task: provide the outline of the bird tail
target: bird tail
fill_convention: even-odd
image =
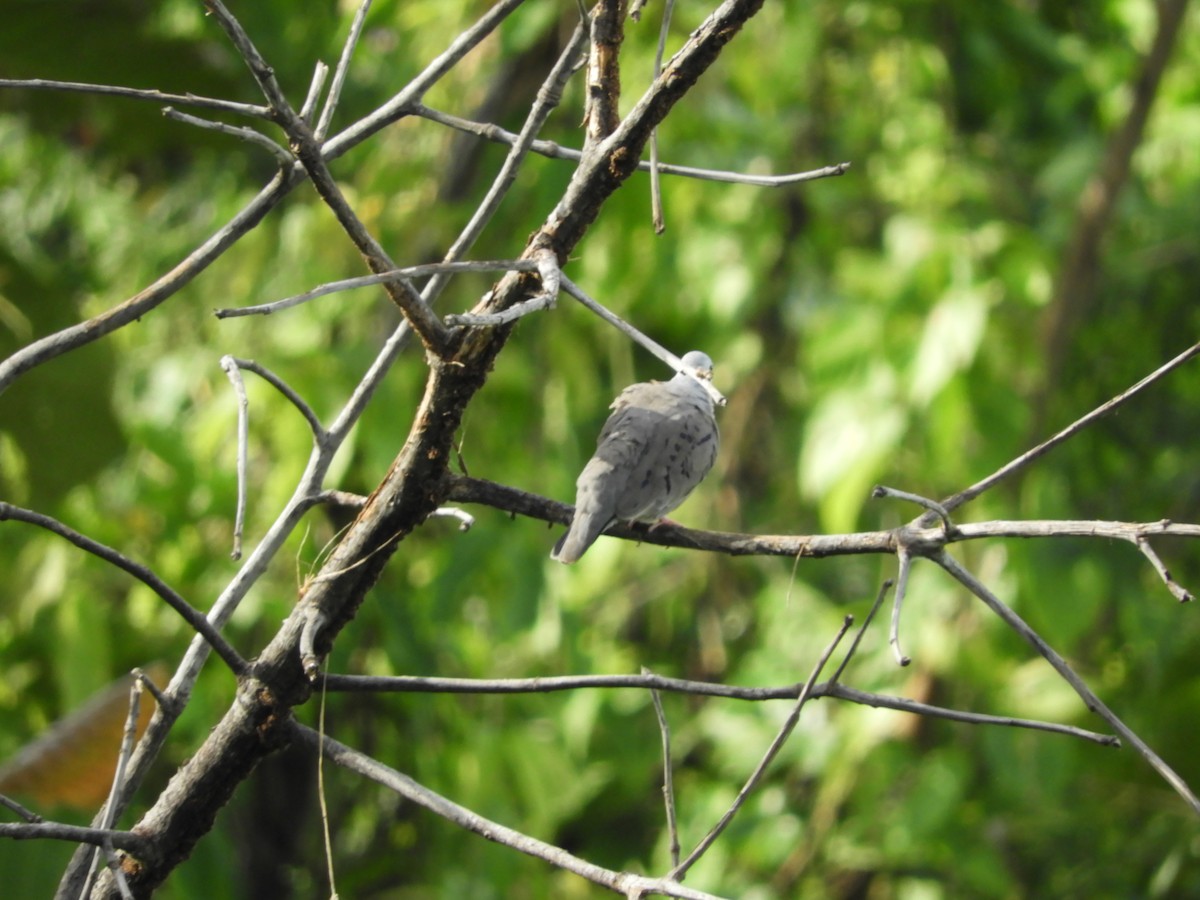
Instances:
[[[608,523],[597,521],[596,516],[576,515],[569,528],[556,543],[550,555],[552,559],[565,564],[575,563],[595,541]]]

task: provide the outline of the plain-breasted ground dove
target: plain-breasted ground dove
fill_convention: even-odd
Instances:
[[[596,452],[578,477],[574,517],[569,528],[553,549],[550,557],[564,563],[576,562],[613,520],[655,522],[680,505],[711,469],[718,451],[719,437],[713,402],[705,386],[688,373],[682,371],[669,381],[637,383],[625,389],[611,405],[613,411],[599,435]],[[683,363],[711,378],[712,360],[701,351],[691,351],[682,358]]]

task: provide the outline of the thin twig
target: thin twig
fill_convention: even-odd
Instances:
[[[233,357],[227,355],[221,358],[221,365],[232,384],[238,404],[237,423],[237,457],[236,461],[237,483],[235,518],[231,558],[238,561],[242,555],[242,538],[244,526],[247,490],[248,426],[248,399],[240,368]]]
[[[1061,723],[987,714],[939,707],[907,698],[871,693],[839,684],[829,685],[821,684],[814,689],[814,696],[835,698],[875,708],[883,708],[931,718],[936,718],[963,724],[1018,728],[1062,735],[1108,747],[1119,748],[1122,742],[1116,737]]]
[[[136,738],[137,726],[140,716],[141,697],[146,677],[140,669],[133,669],[128,711],[118,756],[117,765],[109,795],[103,808],[103,821],[101,828],[106,831],[111,830],[115,821],[115,812],[118,797],[125,782],[126,771]],[[122,897],[132,900],[132,895],[118,863],[111,840],[106,839],[101,845]],[[84,897],[90,890],[91,878],[79,896]]]
[[[238,369],[243,369],[253,372],[273,386],[277,390],[297,409],[307,422],[315,438],[320,439],[326,434],[325,430],[316,414],[297,392],[281,378],[270,370],[255,361],[231,356],[227,356],[222,359],[223,368],[227,361]]]
[[[44,818],[38,814],[28,809],[18,802],[3,794],[0,794],[0,806],[4,806],[22,818],[28,823],[34,824],[44,822]]]
[[[821,655],[800,692],[792,709],[759,763],[739,792],[728,810],[682,862],[671,869],[668,878],[682,880],[687,872],[721,834],[761,780],[767,769],[797,724],[803,707],[810,698],[817,678],[853,621],[853,616],[846,616],[840,629]]]
[[[494,326],[507,324],[533,312],[555,308],[560,290],[562,276],[556,255],[547,248],[537,248],[532,253],[532,258],[522,262],[532,263],[542,282],[543,290],[529,299],[508,307],[496,313],[447,315],[445,320],[449,326]]]
[[[650,693],[661,735],[663,763],[663,783],[662,788],[669,841],[669,849],[672,867],[678,867],[680,860],[680,846],[676,816],[676,811],[673,781],[673,764],[671,751],[670,728],[666,718],[659,691],[651,689]],[[642,667],[642,675],[652,674],[648,668]]]
[[[1110,710],[1050,645],[984,585],[947,553],[943,551],[935,561],[980,599],[1008,625],[1037,650],[1075,691],[1089,709],[1110,724],[1188,804],[1194,812],[1200,815],[1200,800],[1174,770],[1114,713]]]
[[[205,119],[181,112],[169,106],[162,110],[162,115],[171,120],[235,137],[264,148],[284,166],[290,166],[294,161],[294,157],[287,149],[260,132],[245,126],[234,126],[223,122]]]
[[[325,504],[344,507],[350,509],[360,509],[366,504],[367,496],[339,490],[324,490],[312,498],[312,505]]]
[[[0,501],[0,521],[11,520],[25,522],[56,534],[81,549],[124,571],[147,586],[176,611],[221,658],[235,675],[240,675],[246,670],[246,662],[220,634],[209,621],[152,571],[115,550],[80,533],[49,516]]]
[[[650,352],[677,372],[688,372],[700,382],[716,404],[722,406],[727,402],[724,396],[712,383],[711,379],[700,377],[698,373],[683,364],[681,359],[589,296],[565,274],[561,274],[562,287],[584,306],[598,315]]]
[[[172,701],[158,685],[154,681],[149,675],[145,674],[141,669],[136,670],[139,675],[143,686],[153,697],[156,703],[161,707],[170,705]]]
[[[946,512],[951,512],[1022,469],[1131,399],[1145,389],[1200,354],[1200,343],[1196,343],[1156,370],[1143,378],[1131,387],[1086,414],[1047,440],[1006,464],[989,476],[944,500],[942,504]]]
[[[808,171],[778,175],[754,175],[737,172],[659,163],[660,174],[717,182],[776,188],[843,175],[851,168],[851,162],[844,162]],[[491,123],[481,123],[438,110],[418,103],[410,110],[412,114],[496,143],[514,144],[519,136]],[[548,158],[579,162],[583,159],[583,152],[548,140],[534,140],[529,151]],[[649,161],[641,161],[636,168],[640,171],[648,172],[652,169]]]
[[[650,137],[650,165],[652,212],[652,222],[656,234],[662,234],[665,230],[665,223],[661,193],[658,142],[658,128],[655,128]],[[661,72],[666,41],[674,6],[674,0],[666,0],[659,35],[653,72],[653,76],[656,80]]]
[[[185,105],[270,120],[270,107],[205,97],[189,93],[178,94],[149,89],[141,89],[119,86],[37,79],[0,79],[0,88],[97,94],[162,103]]]
[[[148,679],[141,669],[135,668],[132,672],[132,682],[130,688],[129,706],[112,787],[108,801],[106,815],[107,820],[103,826],[106,830],[111,829],[116,820],[113,811],[113,798],[118,794],[124,782],[128,763],[136,737],[143,692]]]
[[[1180,603],[1191,602],[1194,598],[1192,594],[1175,581],[1169,570],[1144,536],[1140,535],[1132,539],[1135,545],[1149,561],[1172,594]]]
[[[897,551],[899,566],[896,592],[893,603],[893,607],[889,632],[889,644],[893,651],[896,663],[903,668],[911,663],[911,659],[902,652],[899,640],[899,624],[902,605],[906,595],[908,580],[914,558],[902,542]]]
[[[247,66],[271,107],[275,117],[294,115],[290,104],[277,80],[273,69],[262,56],[237,19],[230,13],[221,0],[204,0],[207,13],[212,17],[230,40]]]
[[[299,116],[307,123],[311,124],[313,115],[326,79],[328,76],[329,68],[323,61],[318,61],[314,69],[314,74],[310,84],[309,91],[299,112]]]
[[[947,509],[936,501],[916,494],[892,488],[882,485],[876,485],[871,492],[871,497],[876,498],[885,497],[904,500],[920,506],[936,514],[942,522],[945,533],[949,536],[953,530],[953,525]]]
[[[856,652],[859,645],[869,626],[880,608],[887,593],[893,585],[892,580],[888,579],[882,583],[872,606],[855,635],[850,646],[838,667],[829,681],[830,685],[836,685]]]
[[[553,308],[555,304],[552,296],[544,291],[531,298],[513,305],[496,313],[475,314],[469,313],[446,315],[445,321],[447,325],[477,327],[487,326],[491,327],[508,324],[533,313]]]
[[[257,315],[266,315],[302,304],[328,294],[381,284],[398,277],[419,278],[440,273],[450,274],[519,271],[538,271],[538,263],[530,258],[500,261],[462,261],[416,265],[393,270],[326,283],[304,293],[268,303],[248,307],[220,308],[213,311],[216,318],[221,319]]]
[[[469,251],[495,213],[512,185],[533,141],[548,117],[561,101],[564,86],[576,69],[588,33],[582,22],[574,31],[569,41],[540,87],[520,132],[512,142],[511,149],[484,198],[459,236],[443,256],[443,262],[453,262]],[[435,275],[425,287],[423,295],[428,302],[432,302],[440,294],[448,280],[446,276],[440,273]]]
[[[327,134],[337,107],[352,57],[359,40],[372,0],[362,0],[356,13],[342,50],[331,87],[314,133],[317,143],[323,143]]]
[[[584,689],[627,689],[648,690],[758,702],[795,699],[801,686],[796,684],[770,687],[747,687],[672,678],[655,674],[553,676],[518,679],[478,679],[413,676],[356,676],[335,674],[324,676],[324,681],[330,691],[377,693],[452,693],[475,694],[546,693]],[[873,707],[944,719],[966,724],[1024,728],[1066,735],[1108,746],[1120,746],[1115,737],[1057,723],[984,714],[939,707],[906,698],[867,692],[827,682],[816,685],[810,693],[813,698],[830,697]]]
[[[152,849],[152,841],[144,835],[128,831],[107,831],[97,828],[78,826],[55,822],[42,821],[38,823],[0,823],[0,839],[7,838],[17,840],[58,840],[76,844],[102,846],[107,839],[114,848],[124,850],[134,855],[147,855]]]
[[[318,795],[322,824],[327,873],[331,898],[337,898],[334,858],[330,826],[330,818],[326,795],[324,742],[326,737],[326,711],[327,691],[322,687],[320,694],[317,757]]]
[[[339,692],[394,693],[455,693],[478,694],[543,693],[594,688],[651,690],[761,702],[780,699],[794,700],[800,687],[796,684],[768,687],[748,687],[675,678],[652,673],[638,674],[601,675],[595,674],[504,679],[483,679],[413,676],[367,676],[328,674],[323,677],[330,690]]]
[[[713,895],[688,888],[670,881],[610,870],[581,859],[561,849],[479,815],[420,784],[411,778],[344,744],[328,737],[321,741],[312,729],[293,722],[290,729],[298,742],[321,752],[332,762],[371,780],[460,827],[507,847],[543,860],[597,884],[630,896],[643,896],[653,893],[690,900],[714,900]]]

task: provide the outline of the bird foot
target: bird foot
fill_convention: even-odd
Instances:
[[[679,523],[665,516],[663,516],[647,526],[647,533],[652,532],[661,526],[667,526],[682,527]]]

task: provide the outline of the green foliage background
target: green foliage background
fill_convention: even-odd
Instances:
[[[1062,347],[1047,344],[1053,291],[1082,190],[1130,104],[1132,80],[1156,25],[1149,0],[769,3],[659,132],[665,161],[755,172],[795,171],[851,160],[846,177],[778,190],[664,179],[667,234],[651,232],[647,178],[636,176],[606,207],[567,272],[590,292],[676,351],[703,346],[718,362],[717,384],[728,394],[719,467],[676,517],[688,525],[772,534],[869,529],[899,525],[914,510],[866,499],[878,481],[937,498],[975,481],[1196,341],[1200,274],[1200,19],[1191,11],[1104,246],[1097,291]],[[1156,897],[1200,895],[1200,830],[1182,802],[1133,754],[1037,733],[968,727],[824,701],[809,708],[766,783],[687,883],[743,898]],[[354,250],[306,185],[195,282],[138,324],[29,373],[0,399],[0,495],[51,514],[151,567],[201,609],[227,584],[235,490],[235,402],[218,360],[225,352],[256,359],[286,378],[324,418],[332,417],[396,321],[380,292],[342,293],[271,317],[215,321],[212,308],[264,302],[362,272]],[[481,507],[470,533],[434,519],[406,542],[330,659],[333,672],[489,677],[651,670],[750,686],[802,681],[847,612],[861,618],[895,559],[729,560],[603,539],[571,570],[548,561],[553,532]],[[0,93],[0,353],[113,306],[158,277],[244,204],[272,171],[260,150],[165,120],[151,104],[11,89]],[[582,692],[520,697],[330,697],[328,731],[475,810],[604,865],[662,872],[668,867],[657,724],[643,692]],[[1133,547],[1062,540],[959,545],[954,552],[1021,613],[1194,788],[1200,786],[1196,610],[1177,606]],[[147,589],[48,536],[9,522],[0,528],[0,758],[7,757],[117,674],[154,659],[177,660],[191,634]],[[625,383],[666,373],[617,334],[568,301],[522,322],[466,419],[461,448],[470,473],[567,501],[611,398]],[[963,512],[963,518],[1198,519],[1200,374],[1191,366]],[[250,77],[196,2],[14,3],[0,32],[0,76],[97,81],[258,101]],[[893,665],[883,628],[873,627],[846,678],[852,685],[976,711],[1099,725],[1033,652],[938,572],[918,565],[903,624],[911,668]],[[326,774],[342,897],[598,897],[599,889],[478,839],[338,771]],[[363,219],[404,264],[436,259],[475,207],[505,151],[407,119],[336,162],[334,170]],[[263,766],[161,896],[325,896],[311,761],[286,755]],[[787,713],[787,705],[669,697],[682,841],[694,844],[726,807]],[[428,96],[429,105],[517,128],[576,6],[533,0]],[[386,99],[487,6],[477,0],[376,2],[338,120],[343,125]],[[352,5],[264,0],[232,5],[297,103],[317,58],[335,61]],[[251,380],[250,542],[261,535],[291,491],[310,450],[306,425],[271,388]],[[414,353],[399,362],[343,452],[327,486],[368,492],[404,441],[423,384],[424,362]],[[236,615],[230,635],[250,655],[271,635],[341,522],[316,512]],[[569,175],[568,163],[533,158],[473,257],[513,257],[551,209]],[[232,679],[212,664],[141,802],[193,751],[231,699]],[[47,894],[70,848],[0,843],[0,869],[20,897]],[[660,10],[654,4],[623,48],[626,109],[648,81]],[[578,147],[581,94],[576,80],[543,136]],[[1178,580],[1200,591],[1196,550],[1182,542],[1159,548]],[[464,277],[443,298],[443,312],[467,308],[488,284]],[[677,46],[708,8],[680,3],[670,46]]]

